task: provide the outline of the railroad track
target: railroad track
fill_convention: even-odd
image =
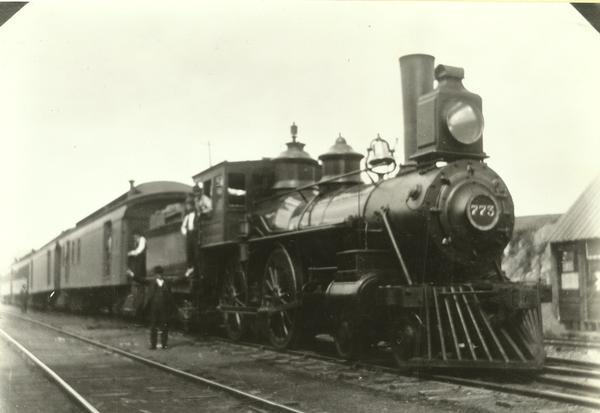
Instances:
[[[538,375],[522,374],[504,374],[500,372],[492,377],[475,377],[468,375],[463,376],[433,373],[420,373],[418,377],[449,383],[543,399],[587,407],[600,408],[600,385],[587,383],[586,380],[600,378],[600,364],[566,359],[554,358],[550,357],[546,359],[549,364]],[[378,357],[377,361],[369,360],[353,361],[349,362],[338,357],[309,351],[289,350],[282,351],[265,345],[249,342],[236,342],[236,344],[252,347],[263,347],[274,351],[301,357],[322,360],[334,363],[349,364],[371,370],[406,376],[408,373],[402,371],[390,362],[385,361]],[[211,337],[216,340],[231,343],[230,340],[219,337]]]
[[[554,384],[578,391],[583,390],[584,392],[594,396],[600,395],[600,364],[596,363],[549,357],[541,375],[537,379],[547,383]]]
[[[547,366],[549,362],[550,366],[557,366],[578,368],[582,369],[595,370],[600,370],[600,363],[570,359],[561,358],[553,357],[547,357],[546,360]]]
[[[2,377],[2,385],[0,389],[0,411],[6,413],[43,411],[47,413],[79,413],[83,410],[65,393],[57,391],[56,383],[48,378],[42,369],[32,367],[31,362],[9,344],[5,344],[6,336],[0,338],[0,377]]]
[[[550,363],[538,375],[524,374],[504,374],[500,371],[493,377],[474,377],[470,375],[463,376],[434,373],[419,373],[420,377],[432,380],[519,395],[538,398],[587,407],[600,408],[600,386],[586,381],[600,378],[600,364],[548,357],[546,362]],[[376,361],[369,360],[348,362],[337,357],[306,351],[290,350],[282,351],[263,345],[250,342],[237,342],[236,344],[253,347],[265,347],[271,350],[306,358],[312,358],[345,365],[350,364],[371,370],[406,376],[408,374],[380,358]],[[212,338],[230,343],[232,342],[217,336]]]
[[[13,349],[43,372],[49,379],[52,382],[59,387],[62,392],[76,405],[83,411],[96,413],[100,412],[54,371],[20,343],[3,330],[0,328],[0,337],[13,347]]]
[[[562,338],[548,338],[543,341],[545,345],[559,346],[579,348],[594,349],[600,349],[600,342],[595,341],[583,340],[577,340]]]
[[[252,394],[208,378],[189,373],[109,345],[104,344],[29,318],[18,317],[23,320],[43,326],[47,331],[16,329],[10,334],[0,329],[0,337],[41,370],[84,412],[115,411],[124,412],[148,409],[152,411],[197,411],[200,402],[206,411],[224,412],[235,411],[245,412],[258,411],[301,413],[298,409]],[[93,346],[82,346],[83,342]],[[48,332],[57,333],[50,337]]]
[[[564,372],[553,371],[552,373],[545,369],[540,375],[532,376],[511,375],[495,379],[476,377],[478,378],[462,377],[434,374],[429,377],[446,382],[481,388],[525,396],[534,397],[575,405],[590,407],[596,409],[600,408],[600,385],[586,382],[590,377],[574,379],[571,375]]]
[[[600,408],[600,388],[587,381],[597,379],[600,366],[592,363],[576,362],[564,359],[548,358],[548,365],[539,375],[513,374],[504,374],[500,372],[492,377],[467,375],[463,376],[445,374],[430,372],[419,374],[420,378],[471,387],[480,388],[506,393],[538,398],[587,407]],[[338,357],[320,352],[295,350],[279,351],[266,345],[252,342],[232,342],[221,337],[209,337],[213,340],[236,345],[258,349],[265,349],[291,356],[324,361],[346,366],[354,366],[377,372],[387,373],[403,377],[408,375],[380,357],[375,360],[357,361],[349,362]],[[36,320],[27,320],[61,332],[61,330]],[[94,343],[120,353],[125,351],[100,343]],[[89,339],[66,332],[64,333],[76,337],[81,340],[91,342]],[[13,316],[21,317],[14,314],[9,314]],[[140,357],[132,354],[135,358]]]

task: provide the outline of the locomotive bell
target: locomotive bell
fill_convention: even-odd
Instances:
[[[438,87],[433,91],[423,95],[419,98],[417,106],[417,150],[410,158],[420,162],[429,162],[442,159],[449,161],[462,158],[482,159],[486,157],[483,148],[482,140],[484,124],[484,119],[482,113],[482,100],[480,96],[465,89],[462,83],[464,72],[462,68],[443,65],[438,65],[435,71],[435,78],[438,82]]]
[[[367,163],[369,167],[373,168],[381,166],[387,166],[395,163],[393,155],[393,150],[389,148],[389,143],[378,134],[376,138],[372,140],[367,151]]]

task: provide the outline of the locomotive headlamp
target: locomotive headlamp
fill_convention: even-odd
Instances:
[[[417,105],[417,150],[410,158],[418,162],[433,163],[439,160],[452,161],[465,158],[478,159],[485,158],[482,141],[484,122],[481,97],[465,89],[462,83],[464,72],[462,68],[443,65],[438,65],[435,71],[435,78],[438,82],[438,87],[432,91],[420,96]]]
[[[483,133],[484,121],[481,111],[476,107],[466,102],[460,101],[450,104],[446,114],[446,121],[449,131],[456,140],[462,144],[469,145],[481,139]]]

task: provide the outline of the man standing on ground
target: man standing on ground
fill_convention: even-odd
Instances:
[[[156,350],[159,328],[161,332],[161,345],[163,349],[168,349],[168,325],[174,305],[173,301],[171,284],[187,279],[188,276],[180,277],[172,281],[164,279],[164,269],[160,266],[155,266],[152,271],[156,278],[149,279],[141,278],[136,275],[129,274],[135,280],[148,286],[147,291],[147,305],[150,310],[150,350]]]

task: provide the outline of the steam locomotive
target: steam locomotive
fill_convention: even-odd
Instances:
[[[514,223],[513,201],[504,182],[484,161],[482,139],[484,122],[481,97],[463,88],[464,69],[440,64],[434,69],[434,58],[426,55],[408,55],[400,58],[404,102],[405,161],[398,167],[388,143],[378,135],[371,143],[362,169],[362,157],[340,136],[332,147],[315,161],[298,140],[298,128],[293,124],[287,149],[275,158],[240,162],[223,162],[195,175],[192,180],[212,199],[213,211],[201,219],[194,280],[178,291],[180,316],[190,321],[218,312],[228,336],[236,341],[251,329],[262,331],[273,346],[282,349],[322,333],[333,335],[338,353],[345,358],[359,357],[366,348],[386,342],[399,366],[407,367],[458,367],[538,369],[544,362],[539,288],[508,282],[500,268],[501,253],[510,239]],[[167,275],[179,275],[185,270],[184,243],[179,231],[182,215],[181,204],[173,203],[157,209],[146,221],[148,267],[163,266]],[[139,290],[130,286],[118,298],[125,309],[134,307]]]

